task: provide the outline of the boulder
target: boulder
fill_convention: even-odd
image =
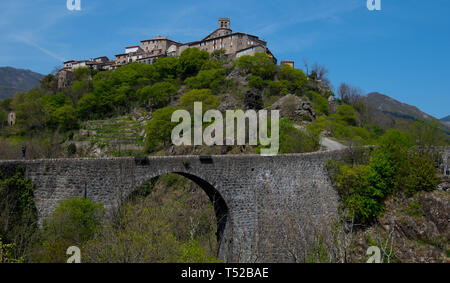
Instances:
[[[284,96],[266,109],[271,110],[280,110],[280,117],[282,118],[287,117],[294,121],[304,121],[302,120],[310,121],[314,121],[316,118],[316,114],[310,102],[306,98],[302,98],[291,94],[287,94],[289,95]]]

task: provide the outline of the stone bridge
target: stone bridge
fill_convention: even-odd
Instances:
[[[310,245],[309,238],[317,231],[329,228],[338,211],[338,197],[323,166],[328,158],[340,158],[343,154],[342,150],[303,154],[280,155],[269,157],[254,155],[194,156],[93,159],[62,159],[7,161],[0,161],[0,170],[14,170],[18,166],[25,167],[26,177],[31,178],[36,187],[34,194],[39,222],[49,216],[60,201],[73,197],[85,197],[104,204],[106,210],[110,216],[138,186],[149,179],[169,173],[179,174],[197,183],[205,192],[213,203],[217,219],[219,251],[218,256],[227,262],[286,262],[293,261],[293,253],[301,253],[299,246],[292,246],[293,241],[305,245]]]

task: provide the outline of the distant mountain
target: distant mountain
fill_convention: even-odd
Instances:
[[[446,122],[450,122],[450,115],[448,115],[448,116],[441,119],[441,121]]]
[[[363,98],[367,105],[375,110],[385,115],[383,116],[394,118],[406,120],[416,121],[431,120],[438,121],[440,124],[442,129],[450,135],[450,123],[445,122],[423,112],[416,107],[398,101],[386,95],[375,92],[367,94]],[[445,118],[450,119],[450,116]]]
[[[13,67],[0,67],[0,99],[11,97],[16,93],[22,91],[28,91],[39,84],[41,79],[44,78],[44,75],[28,70],[12,68]]]

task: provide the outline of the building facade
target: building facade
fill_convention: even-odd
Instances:
[[[233,33],[231,26],[231,22],[229,18],[218,18],[218,28],[201,40],[187,43],[182,43],[160,36],[150,39],[141,41],[140,45],[130,46],[125,48],[125,52],[115,55],[115,60],[110,60],[105,56],[92,59],[79,61],[73,60],[64,62],[64,67],[58,72],[58,86],[61,88],[66,86],[67,82],[72,76],[71,72],[80,67],[88,67],[96,71],[109,70],[114,70],[119,67],[131,63],[136,62],[152,64],[159,58],[167,56],[179,56],[185,50],[189,48],[197,48],[212,53],[219,50],[223,51],[229,60],[233,60],[244,55],[255,55],[256,52],[266,53],[276,64],[277,60],[267,46],[267,42],[262,40],[257,36],[239,32]]]

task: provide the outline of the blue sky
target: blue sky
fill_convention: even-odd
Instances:
[[[306,0],[272,1],[258,0],[250,1],[240,0],[204,1],[179,0],[165,1],[131,0],[81,0],[82,11],[68,11],[65,0],[0,0],[0,66],[10,66],[29,69],[46,74],[67,59],[87,59],[104,55],[113,58],[126,46],[139,44],[140,40],[152,38],[157,35],[167,36],[176,41],[186,42],[200,39],[216,28],[218,17],[230,17],[233,30],[257,35],[268,42],[269,47],[279,60],[294,60],[297,67],[303,68],[303,59],[307,58],[310,63],[318,62],[328,67],[332,84],[337,87],[342,81],[359,87],[365,92],[379,91],[403,102],[417,106],[422,110],[439,118],[450,114],[450,16],[450,0],[381,0],[382,11],[369,11],[366,7],[366,0]]]

